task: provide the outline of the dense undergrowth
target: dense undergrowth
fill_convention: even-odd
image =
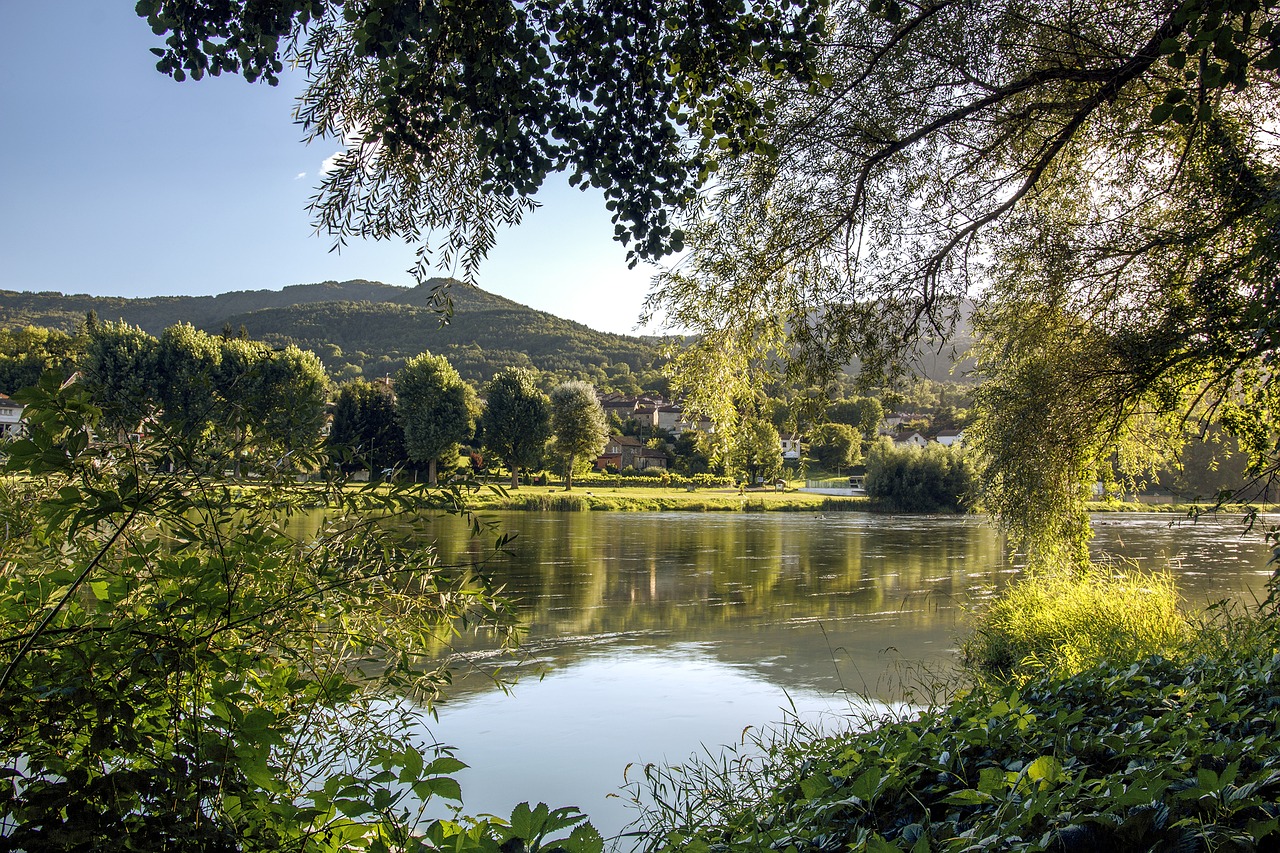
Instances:
[[[1043,649],[1065,644],[1059,615],[1042,620],[1049,629],[1032,638],[1039,652],[989,668],[971,657],[969,690],[910,717],[871,721],[834,736],[796,727],[763,738],[721,763],[707,761],[647,772],[649,792],[641,833],[648,851],[967,851],[1169,851],[1280,850],[1280,626],[1273,611],[1244,614],[1219,606],[1195,626],[1169,618],[1135,644],[1118,643],[1122,626],[1103,615],[1093,625],[1076,621],[1074,629],[1112,641],[1076,643],[1078,654],[1063,654],[1048,666]],[[1047,617],[1051,584],[1045,583],[1006,607],[1003,625],[1016,610]],[[1100,610],[1106,587],[1098,598],[1067,590],[1079,611],[1065,621]],[[1132,658],[1151,642],[1165,643],[1165,653]]]

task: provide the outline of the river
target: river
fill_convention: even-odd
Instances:
[[[471,768],[460,774],[468,813],[506,814],[520,800],[581,807],[606,836],[617,833],[636,815],[618,795],[626,767],[633,780],[643,763],[678,763],[699,752],[739,741],[745,728],[769,726],[792,714],[817,725],[909,703],[933,684],[947,683],[971,612],[1018,574],[1004,559],[999,534],[982,518],[786,513],[491,513],[500,526],[519,535],[486,569],[516,601],[529,628],[516,685],[504,693],[486,675],[462,673],[423,736],[454,747]],[[1264,591],[1269,552],[1260,533],[1244,534],[1239,518],[1187,519],[1166,515],[1108,514],[1095,516],[1094,554],[1150,568],[1170,567],[1189,606],[1199,607],[1221,598],[1249,601]],[[441,519],[430,526],[445,560],[466,560],[484,551],[456,519]],[[486,674],[497,664],[481,638],[460,645],[462,660]]]

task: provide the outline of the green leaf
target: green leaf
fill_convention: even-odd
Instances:
[[[829,779],[824,775],[818,775],[803,779],[800,783],[801,791],[804,799],[809,800],[815,799],[832,790],[832,785]]]
[[[956,805],[980,805],[992,802],[994,798],[992,795],[982,791],[973,789],[964,789],[953,793],[944,798],[943,802]]]
[[[1054,756],[1042,756],[1029,764],[1024,772],[1029,780],[1039,783],[1043,788],[1052,783],[1060,781],[1064,778],[1063,768]]]

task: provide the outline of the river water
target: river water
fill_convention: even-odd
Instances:
[[[521,666],[508,669],[519,681],[504,693],[486,675],[466,674],[469,665],[486,674],[497,665],[482,637],[462,641],[463,672],[423,736],[454,747],[471,768],[460,774],[467,812],[505,815],[520,800],[581,807],[606,836],[619,832],[636,816],[618,789],[646,763],[678,763],[697,753],[739,742],[745,728],[774,725],[791,715],[822,726],[909,702],[931,683],[946,682],[971,612],[1018,574],[1005,560],[999,534],[982,518],[784,513],[578,513],[492,513],[500,527],[519,535],[485,570],[515,599],[529,627]],[[1269,551],[1260,533],[1244,534],[1239,517],[1192,522],[1168,515],[1107,514],[1095,517],[1094,553],[1150,568],[1171,568],[1189,605],[1199,607],[1224,597],[1250,602],[1264,591]],[[485,550],[456,519],[440,519],[430,528],[446,561],[472,560]]]

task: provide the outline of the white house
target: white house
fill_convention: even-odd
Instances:
[[[22,420],[24,407],[4,394],[0,393],[0,436],[20,435],[22,431]]]
[[[796,460],[800,459],[802,452],[801,442],[799,436],[794,433],[781,437],[781,446],[783,458],[789,460]]]
[[[963,443],[964,433],[964,429],[950,429],[939,431],[935,437],[936,441],[944,446],[950,447],[954,445],[959,445]]]
[[[909,434],[895,439],[895,445],[900,446],[909,445],[921,448],[925,447],[928,443],[927,439],[918,431],[914,431]]]

